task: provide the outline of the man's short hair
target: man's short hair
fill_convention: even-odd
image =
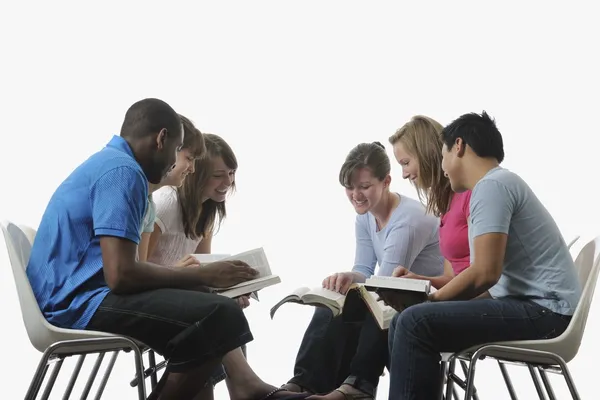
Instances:
[[[456,119],[444,128],[441,134],[442,138],[448,149],[452,147],[458,138],[461,138],[475,153],[479,157],[485,158],[494,157],[500,164],[504,158],[503,140],[494,120],[484,110],[482,114],[472,113],[465,114]]]
[[[154,98],[146,98],[135,103],[130,107],[126,113],[124,121],[121,128],[120,136],[125,138],[138,139],[146,137],[148,135],[156,134],[164,129],[173,134],[181,131],[181,121],[178,115],[172,107],[162,100]]]

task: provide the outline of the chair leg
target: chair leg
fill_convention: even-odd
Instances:
[[[438,399],[443,400],[445,400],[444,391],[445,385],[447,381],[448,362],[442,361],[440,363],[440,377],[441,381],[440,388],[440,392],[438,398]]]
[[[71,394],[81,369],[86,356],[87,355],[83,354],[79,356],[77,363],[72,374],[64,394],[63,396],[63,400],[69,400]]]
[[[155,354],[153,350],[148,351],[149,367],[153,370],[152,374],[150,376],[151,386],[152,390],[154,390],[157,384],[157,374],[156,365]]]
[[[35,400],[40,389],[47,371],[48,367],[48,362],[52,353],[51,349],[47,349],[43,354],[41,358],[33,378],[31,382],[27,392],[25,396],[25,400]]]
[[[64,358],[60,358],[55,364],[53,368],[52,372],[48,381],[45,389],[40,400],[47,400],[49,397],[61,368],[64,361]]]
[[[104,375],[97,390],[96,397],[95,395],[95,400],[100,400],[106,385],[111,373],[117,358],[119,351],[114,351],[105,371]]]
[[[540,381],[537,375],[536,370],[534,367],[528,364],[527,367],[529,371],[535,387],[537,393],[540,400],[546,400],[546,397],[541,385]]]
[[[460,364],[466,379],[468,372],[468,367],[465,360],[460,360]],[[476,387],[473,384],[473,400],[479,400],[479,399]]]
[[[505,365],[499,361],[498,360],[498,365],[502,374],[504,380],[511,399],[512,400],[518,400],[515,390]]]
[[[549,380],[545,370],[543,368],[539,367],[538,366],[538,370],[543,383],[546,391],[550,400],[557,400],[551,385],[550,380]]]
[[[95,363],[89,376],[86,384],[84,388],[81,396],[81,400],[86,400],[88,396],[99,369],[101,365],[105,355],[105,352],[100,352],[102,353],[99,353]]]
[[[472,400],[474,392],[475,387],[474,386],[474,381],[476,369],[476,365],[479,358],[476,353],[471,358],[466,376],[466,380],[465,395],[464,400]]]
[[[574,381],[566,364],[562,358],[558,358],[556,363],[560,366],[561,370],[566,382],[573,400],[581,400],[581,399],[576,388]]]
[[[456,362],[456,358],[451,358],[446,368],[446,378],[445,376],[446,384],[446,389],[445,398],[446,400],[450,400],[451,398],[454,387],[454,379],[453,379]]]

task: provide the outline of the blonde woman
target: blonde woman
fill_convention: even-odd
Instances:
[[[442,169],[442,150],[443,142],[441,136],[443,126],[431,118],[422,115],[418,115],[413,117],[392,135],[388,140],[393,147],[394,155],[397,161],[401,165],[404,179],[409,179],[416,187],[421,200],[425,202],[427,211],[440,218],[439,239],[441,253],[444,258],[444,274],[430,279],[433,286],[439,289],[464,270],[470,265],[470,255],[468,235],[469,206],[471,194],[470,190],[460,193],[453,193],[450,184]],[[402,276],[410,278],[423,278],[399,266],[393,276]]]

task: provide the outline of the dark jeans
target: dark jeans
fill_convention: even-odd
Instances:
[[[329,309],[317,307],[313,317],[306,331],[295,362],[294,377],[288,382],[296,384],[314,393],[328,393],[334,390],[344,383],[349,384],[373,396],[381,375],[388,361],[387,332],[380,329],[370,313],[366,313],[364,321],[357,323],[345,323],[341,317],[334,317]]]
[[[189,290],[173,289],[159,289],[128,295],[108,294],[88,324],[86,329],[113,333],[128,336],[145,344],[169,361],[165,374],[169,372],[182,372],[223,356],[230,351],[244,345],[253,339],[243,312],[236,302],[228,298],[218,295]],[[225,371],[221,366],[213,375],[211,380],[213,385],[225,378]]]
[[[390,359],[390,385],[389,400],[417,400],[437,398],[441,389],[440,353],[461,351],[476,345],[498,341],[531,340],[551,338],[558,336],[564,332],[568,325],[571,317],[557,314],[531,301],[518,299],[506,298],[502,299],[482,299],[467,301],[455,301],[419,304],[408,308],[393,318],[389,333]]]

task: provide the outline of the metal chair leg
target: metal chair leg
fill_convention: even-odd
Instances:
[[[549,400],[557,400],[551,385],[550,380],[549,380],[547,375],[543,368],[539,367],[538,366],[538,371],[539,373],[545,388],[547,395],[548,393]]]
[[[105,355],[105,352],[100,352],[102,353],[99,353],[95,363],[89,376],[81,396],[81,400],[86,400],[88,396],[99,369],[101,365]]]
[[[512,382],[508,373],[506,367],[502,362],[498,361],[498,365],[502,374],[504,380],[511,399],[512,400],[518,400],[518,398],[514,389]]]
[[[537,375],[536,371],[534,367],[530,365],[526,365],[529,371],[535,387],[537,393],[540,400],[547,400],[539,379]]]
[[[105,371],[104,375],[97,390],[96,397],[95,395],[95,400],[100,400],[106,385],[111,373],[117,358],[119,351],[114,351]]]
[[[36,371],[25,396],[25,400],[35,400],[43,382],[45,376],[47,372],[48,366],[48,362],[52,353],[51,351],[46,350],[43,354],[38,364]]]
[[[468,372],[469,369],[466,363],[466,361],[462,360],[460,360],[460,364],[462,369],[466,379]],[[479,400],[479,399],[476,387],[473,384],[473,400]]]
[[[444,390],[447,379],[448,363],[444,361],[441,361],[440,364],[440,390],[439,394],[438,399],[443,400],[445,400]]]
[[[476,365],[479,359],[479,355],[476,351],[475,354],[471,357],[467,375],[466,376],[466,383],[464,400],[472,400],[474,393],[475,388],[474,385],[474,381],[476,369]]]
[[[581,399],[575,386],[574,381],[567,366],[565,362],[561,357],[557,358],[557,363],[560,367],[562,371],[563,376],[566,382],[573,400],[581,400]]]
[[[45,389],[40,400],[47,400],[49,397],[53,387],[56,381],[56,379],[64,361],[64,359],[60,358],[54,365],[52,372],[48,381]]]
[[[454,381],[453,377],[456,363],[456,359],[452,357],[447,364],[446,371],[446,389],[445,398],[446,400],[450,400],[453,392],[454,386]]]
[[[79,356],[77,363],[72,374],[64,394],[63,395],[63,400],[69,400],[71,394],[81,369],[86,356],[87,355],[83,354]]]
[[[153,372],[150,376],[151,386],[152,390],[154,390],[157,384],[157,374],[156,365],[155,354],[153,350],[148,351],[149,366],[153,371]]]

